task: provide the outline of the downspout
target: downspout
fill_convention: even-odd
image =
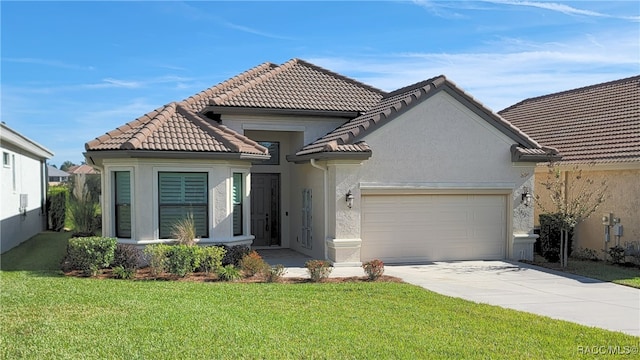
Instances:
[[[47,209],[46,202],[48,191],[48,169],[46,164],[46,160],[41,160],[41,172],[40,176],[41,188],[41,197],[40,201],[41,207],[40,215],[44,218],[44,221],[41,221],[41,231],[48,229],[48,214]]]
[[[328,202],[329,204],[328,197],[328,183],[327,179],[328,175],[328,169],[317,164],[315,159],[310,159],[311,166],[322,171],[323,173],[323,182],[324,204],[324,237],[323,241],[324,255],[324,260],[328,259],[328,254],[326,242],[327,237],[328,233]]]

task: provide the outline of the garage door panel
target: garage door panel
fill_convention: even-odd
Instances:
[[[389,262],[436,261],[455,260],[504,259],[506,243],[506,196],[502,195],[363,195],[362,200],[362,225],[363,241],[361,251],[362,262],[376,258]]]

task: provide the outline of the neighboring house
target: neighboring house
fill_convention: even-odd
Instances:
[[[0,253],[4,253],[14,247],[45,229],[46,225],[46,218],[45,214],[47,185],[46,160],[52,157],[54,153],[10,128],[3,121],[0,131],[0,147],[2,153],[0,215]]]
[[[56,168],[56,167],[49,165],[47,165],[48,181],[49,185],[53,186],[54,185],[59,185],[65,183],[69,180],[69,173],[66,172]]]
[[[562,161],[563,176],[567,179],[570,187],[572,176],[571,170],[577,165],[585,177],[594,180],[596,187],[606,180],[608,185],[608,198],[591,217],[576,228],[574,248],[580,247],[598,250],[635,241],[640,241],[640,75],[628,78],[594,85],[525,100],[501,111],[500,115],[527,133],[541,144],[557,148],[563,156]],[[601,217],[612,213],[614,219],[619,219],[623,229],[622,236],[618,239],[610,227],[610,241],[605,245],[605,228]],[[536,192],[545,200],[549,194],[540,183],[546,179],[547,166],[540,164],[536,169]],[[536,224],[540,210],[536,209]]]
[[[87,163],[99,169],[103,177],[103,235],[118,237],[120,242],[140,245],[172,241],[171,224],[190,213],[194,215],[199,243],[291,248],[314,258],[328,259],[336,265],[352,265],[376,258],[391,262],[479,259],[531,258],[533,246],[533,208],[522,203],[522,195],[532,187],[535,163],[558,154],[540,145],[471,97],[442,75],[437,77],[388,93],[295,58],[282,65],[263,64],[179,102],[170,103],[85,144]]]

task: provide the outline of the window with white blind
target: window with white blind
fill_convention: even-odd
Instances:
[[[244,190],[243,181],[244,173],[233,173],[233,215],[233,236],[243,235],[243,208]]]
[[[208,237],[208,174],[199,172],[158,172],[159,212],[159,236],[164,239],[172,238],[172,227],[178,221],[187,218],[188,215],[192,215],[195,223],[196,237]]]
[[[121,238],[131,238],[131,188],[130,171],[115,171],[114,174],[115,217],[115,225],[116,237]]]
[[[301,246],[310,249],[312,248],[312,189],[303,189],[302,198],[302,218],[301,241]]]

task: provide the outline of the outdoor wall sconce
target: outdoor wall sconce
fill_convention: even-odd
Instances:
[[[352,208],[354,200],[354,197],[350,189],[347,194],[346,193],[345,198],[347,205],[348,208]]]
[[[529,191],[528,187],[523,187],[523,190],[521,196],[521,203],[525,205],[526,206],[530,206],[532,201],[532,196]]]

